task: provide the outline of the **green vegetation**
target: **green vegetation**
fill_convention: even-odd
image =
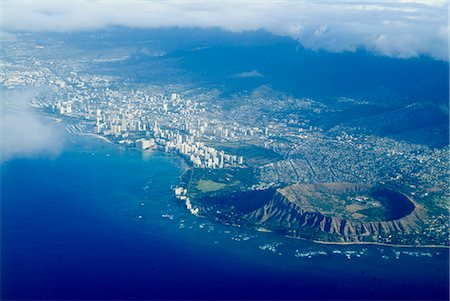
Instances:
[[[403,194],[393,190],[380,186],[375,186],[346,183],[324,183],[320,184],[300,184],[294,185],[284,188],[285,193],[291,196],[299,206],[310,212],[314,212],[318,211],[327,216],[337,216],[347,220],[358,220],[367,222],[376,221],[383,221],[399,219],[411,213],[415,208],[413,203]]]
[[[197,185],[197,189],[204,193],[211,192],[223,189],[225,186],[226,188],[226,184],[216,182],[209,180],[203,180],[203,179],[199,181]]]
[[[191,198],[195,200],[207,196],[227,195],[233,192],[247,189],[251,186],[258,182],[254,168],[212,169],[208,169],[192,168],[185,173],[182,178],[183,185],[188,189],[188,193]]]
[[[366,208],[358,211],[356,212],[363,215],[367,218],[370,218],[371,221],[384,220],[388,219],[387,212],[386,214],[386,209],[383,207],[374,207],[370,208]]]

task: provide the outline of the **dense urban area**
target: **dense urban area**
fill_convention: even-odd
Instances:
[[[250,93],[240,93],[224,97],[215,89],[178,85],[163,86],[131,83],[119,76],[97,74],[90,70],[91,64],[109,63],[126,59],[121,57],[102,58],[78,57],[48,59],[39,52],[45,52],[45,46],[33,44],[35,57],[20,53],[20,48],[32,46],[3,42],[3,47],[9,55],[0,60],[0,82],[4,93],[33,88],[30,104],[35,111],[63,119],[68,133],[98,135],[118,144],[147,151],[156,150],[178,154],[193,173],[174,190],[175,194],[193,214],[201,215],[205,207],[200,198],[210,194],[224,194],[239,191],[257,191],[300,183],[345,182],[386,184],[397,187],[426,209],[426,217],[421,232],[405,235],[400,233],[377,237],[376,242],[421,245],[449,245],[448,198],[449,146],[437,148],[361,131],[357,126],[342,124],[331,127],[321,126],[311,121],[339,110],[339,106],[360,105],[366,101],[340,97],[332,107],[315,99],[304,98],[300,99],[268,92],[269,88],[263,87]],[[6,50],[12,47],[19,47],[14,51]],[[239,174],[252,175],[239,178]]]

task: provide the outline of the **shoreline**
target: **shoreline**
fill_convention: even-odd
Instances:
[[[351,245],[370,245],[390,247],[405,248],[425,248],[446,249],[450,249],[450,246],[438,245],[410,245],[392,244],[376,242],[334,242],[315,240],[308,239],[286,235],[283,235],[287,238],[293,239],[297,239],[310,242],[317,244],[342,246]],[[173,156],[176,157],[181,166],[182,171],[179,179],[181,180],[186,173],[194,167],[189,165],[183,157],[178,155]],[[118,144],[104,136],[94,133],[85,132],[83,133],[78,133],[78,135],[83,136],[88,136],[96,138],[101,140],[110,144]],[[43,117],[53,120],[57,123],[63,122],[63,119],[47,114],[39,114]],[[258,229],[252,228],[257,232],[273,232],[272,230],[263,228]],[[166,153],[159,149],[154,150],[161,153]],[[198,217],[204,217],[206,216],[196,215]],[[190,183],[187,185],[190,186]]]
[[[331,242],[316,240],[311,240],[299,237],[297,237],[285,235],[285,237],[292,239],[297,239],[305,241],[312,242],[317,244],[328,245],[338,245],[342,246],[349,245],[368,245],[383,246],[388,247],[409,248],[433,248],[446,249],[450,249],[450,246],[438,245],[410,245],[392,244],[376,242]]]
[[[331,245],[374,245],[390,247],[407,248],[433,248],[446,249],[450,249],[450,246],[436,245],[411,245],[391,244],[386,243],[370,242],[328,242],[322,241],[312,240],[312,242],[320,244]]]
[[[64,120],[63,119],[49,115],[38,115],[41,117],[49,119],[55,121],[56,123],[60,123]]]
[[[107,138],[98,134],[92,133],[79,133],[78,135],[84,136],[88,136],[95,137],[104,141],[108,143],[113,144],[113,142]]]

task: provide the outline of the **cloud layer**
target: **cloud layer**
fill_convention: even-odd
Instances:
[[[264,29],[275,34],[289,36],[299,41],[303,46],[313,49],[324,49],[330,51],[354,51],[361,48],[383,55],[398,57],[413,57],[425,55],[442,60],[448,60],[448,2],[444,0],[421,0],[361,1],[351,0],[329,1],[228,1],[105,1],[98,0],[60,1],[12,1],[2,0],[3,18],[2,27],[3,31],[61,31],[92,30],[114,25],[141,28],[152,28],[176,26],[183,27],[216,27],[235,32]]]
[[[24,158],[42,156],[55,156],[62,150],[63,144],[63,133],[61,128],[55,126],[54,122],[48,121],[32,113],[24,102],[30,93],[16,93],[7,100],[2,99],[2,103],[0,114],[0,163],[15,158]],[[15,103],[13,109],[5,109],[5,102],[11,102],[13,99]]]

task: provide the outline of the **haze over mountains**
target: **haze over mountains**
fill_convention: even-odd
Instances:
[[[262,93],[266,96],[309,98],[322,102],[331,108],[312,123],[329,128],[341,125],[349,125],[365,132],[438,147],[448,145],[448,83],[449,79],[447,62],[424,57],[408,59],[381,56],[364,51],[335,53],[318,50],[308,50],[289,37],[280,37],[264,31],[233,33],[217,29],[189,29],[177,28],[155,29],[140,29],[114,28],[95,32],[49,33],[36,35],[36,43],[45,47],[55,47],[52,42],[62,43],[75,51],[83,49],[85,53],[95,53],[99,60],[92,62],[92,69],[101,74],[114,76],[119,69],[120,75],[132,83],[171,85],[183,84],[196,88],[202,87],[217,88],[225,109],[229,99],[240,94]]]

